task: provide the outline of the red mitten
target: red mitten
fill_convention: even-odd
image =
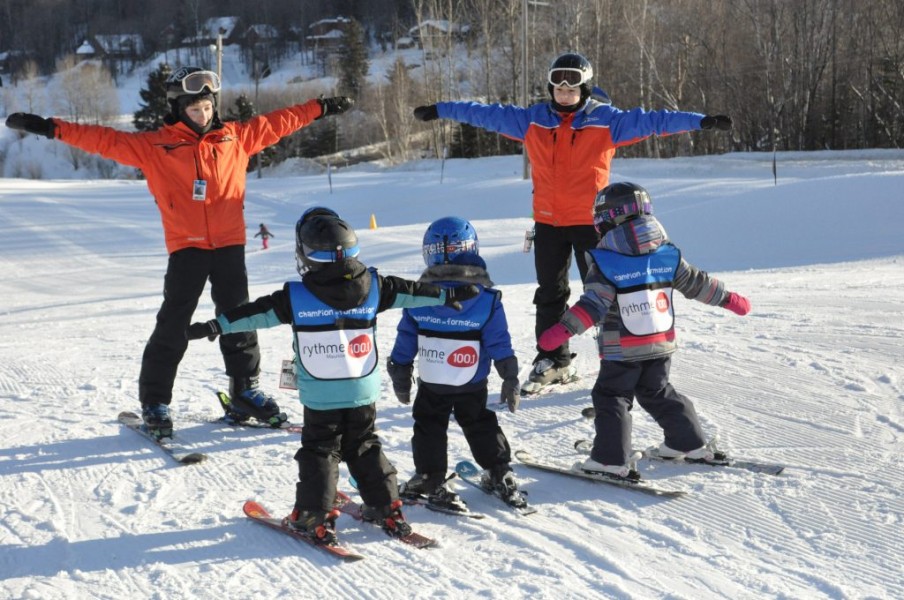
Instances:
[[[751,307],[750,301],[745,297],[733,292],[730,292],[728,298],[722,305],[722,307],[733,312],[734,313],[741,316],[747,315],[750,311]]]
[[[541,334],[538,340],[538,345],[542,350],[551,351],[563,345],[573,334],[561,323],[557,323]]]

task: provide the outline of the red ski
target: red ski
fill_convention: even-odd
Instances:
[[[350,516],[359,521],[371,523],[377,526],[380,526],[379,522],[366,520],[363,515],[363,507],[343,492],[337,490],[336,503],[336,507],[341,512]],[[414,532],[406,536],[394,538],[406,544],[419,548],[426,548],[436,546],[438,541],[415,532]]]
[[[246,501],[243,507],[244,515],[257,522],[287,534],[325,551],[340,559],[347,561],[363,560],[364,556],[356,553],[346,547],[336,544],[317,544],[314,539],[291,527],[287,524],[286,519],[273,518],[266,509],[258,503],[253,501]]]

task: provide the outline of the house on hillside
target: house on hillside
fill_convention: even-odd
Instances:
[[[305,44],[312,58],[312,63],[318,66],[321,76],[334,71],[339,53],[344,44],[346,32],[352,21],[345,17],[340,16],[332,18],[323,19],[309,25],[308,33],[305,37]]]
[[[307,46],[313,49],[315,55],[321,53],[331,53],[337,51],[342,45],[346,30],[351,23],[351,19],[341,16],[333,18],[323,19],[311,24],[308,28],[309,32],[305,39]]]
[[[265,72],[269,72],[269,64],[277,61],[284,51],[284,41],[276,27],[266,24],[254,24],[246,28],[242,35],[242,58],[249,72],[254,77],[259,77]]]
[[[276,42],[280,39],[280,34],[276,27],[266,24],[252,24],[244,32],[242,36],[243,45],[250,48],[259,45],[268,46]]]
[[[198,32],[194,35],[183,38],[182,44],[188,46],[208,46],[217,43],[218,37],[221,34],[224,46],[241,43],[243,34],[245,30],[241,18],[234,16],[211,17],[201,24]]]
[[[33,52],[15,49],[0,51],[0,75],[6,75],[5,80],[8,84],[10,82],[16,83],[21,72],[26,69],[26,65],[30,62],[36,61],[36,56]]]
[[[457,43],[465,41],[470,35],[471,25],[451,23],[447,20],[426,20],[409,29],[408,35],[418,47],[429,50],[434,49],[440,49],[446,47],[448,38],[452,38],[453,42]]]
[[[79,60],[95,59],[99,60],[109,68],[112,74],[123,73],[131,70],[134,66],[145,58],[145,45],[143,37],[139,34],[97,34],[86,38],[74,52]]]

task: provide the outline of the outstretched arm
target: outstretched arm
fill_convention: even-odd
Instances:
[[[668,135],[703,129],[712,129],[727,130],[731,128],[732,124],[731,118],[725,115],[706,116],[700,113],[663,110],[653,111],[645,111],[639,108],[627,111],[612,108],[615,112],[612,118],[610,129],[613,141],[618,146],[628,145],[642,140],[652,135]]]
[[[323,103],[330,99],[312,99],[304,103],[280,109],[251,118],[237,129],[243,148],[250,155],[256,154],[265,148],[276,143],[281,139],[309,125],[314,121],[330,113],[325,113]]]
[[[49,139],[58,139],[67,144],[128,166],[141,167],[142,159],[148,150],[141,134],[131,133],[97,125],[83,125],[52,118],[44,118],[34,114],[22,113],[12,113],[6,120],[7,128],[43,136]]]
[[[530,123],[530,115],[528,109],[512,105],[506,105],[496,104],[490,105],[474,102],[441,102],[433,105],[421,106],[414,109],[414,116],[421,121],[430,121],[438,118],[454,120],[487,130],[496,132],[519,141],[523,141]]]
[[[379,312],[392,308],[413,308],[425,306],[445,305],[461,311],[461,302],[470,299],[480,293],[480,289],[473,285],[463,285],[447,288],[428,283],[417,282],[393,276],[380,277],[380,303]]]

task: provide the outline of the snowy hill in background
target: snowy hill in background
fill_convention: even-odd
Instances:
[[[44,138],[22,135],[0,126],[0,176],[35,179],[91,179],[134,178],[136,170],[93,158],[78,165],[73,162],[71,149],[62,144],[48,144]],[[30,82],[20,82],[15,86],[0,87],[0,118],[14,112],[30,112],[45,116],[66,117],[65,110],[60,107],[58,99],[66,97],[60,88],[60,74]],[[128,74],[119,76],[116,82],[121,115],[112,126],[119,129],[132,130],[133,113],[141,107],[140,90],[146,86],[148,77],[163,61],[172,65],[202,64],[189,49],[178,49],[157,55]],[[300,90],[303,97],[314,98],[335,88],[335,77],[321,77],[314,64],[303,64],[300,54],[272,66],[272,74],[259,82],[260,91],[281,90],[287,87]],[[251,98],[255,98],[255,81],[241,59],[239,46],[225,46],[223,56],[223,90],[232,93],[244,93]],[[412,68],[411,75],[416,76],[422,60],[422,51],[412,50],[375,51],[369,59],[369,82],[376,84],[385,84],[388,71],[398,58],[402,58]],[[283,175],[294,168],[300,173],[312,172],[312,166],[303,167],[299,159],[293,159],[263,172]],[[212,52],[208,62],[215,65],[215,57]]]
[[[279,516],[290,510],[297,473],[297,434],[233,429],[197,421],[219,414],[213,392],[227,385],[216,344],[193,342],[181,367],[173,403],[178,437],[211,459],[202,465],[178,466],[115,421],[119,410],[135,410],[139,358],[159,305],[166,259],[159,217],[143,181],[0,179],[0,597],[33,599],[158,598],[593,598],[748,599],[773,598],[894,599],[904,597],[900,537],[904,520],[904,379],[901,341],[904,337],[903,151],[801,153],[779,155],[779,181],[773,186],[770,157],[745,154],[657,161],[615,159],[613,180],[632,180],[650,189],[656,213],[687,258],[751,299],[754,310],[746,319],[677,297],[679,351],[673,363],[673,384],[695,400],[705,430],[736,456],[787,464],[781,477],[702,467],[640,463],[645,478],[689,490],[687,498],[662,500],[515,465],[516,474],[539,513],[522,518],[470,487],[454,484],[473,509],[488,516],[478,523],[409,507],[406,514],[417,530],[441,540],[441,549],[416,550],[388,539],[376,528],[340,517],[339,538],[368,558],[348,565],[242,517],[242,501],[257,498]],[[301,211],[315,204],[331,205],[359,229],[363,260],[386,273],[415,277],[421,272],[420,241],[427,222],[452,213],[473,220],[492,276],[502,290],[516,351],[525,371],[533,355],[533,258],[521,252],[522,233],[528,226],[530,184],[520,179],[520,157],[448,161],[441,184],[438,163],[427,161],[384,170],[366,164],[332,174],[332,194],[326,175],[250,178],[246,208],[249,236],[262,221],[277,235],[266,252],[249,242],[248,265],[252,297],[269,293],[295,277],[293,226]],[[598,368],[590,334],[574,340],[581,381],[524,401],[517,414],[498,413],[512,446],[566,465],[583,458],[571,448],[574,440],[592,435],[592,424],[581,417]],[[377,421],[387,454],[405,478],[412,474],[410,408],[398,404],[385,387]],[[265,383],[294,420],[302,412],[292,394],[277,389],[279,363],[290,355],[291,331],[285,326],[260,332]],[[662,435],[641,409],[635,411],[634,446],[655,445]],[[389,310],[379,319],[379,352],[388,355],[399,314]],[[458,426],[450,425],[450,462],[470,457]],[[204,296],[196,319],[212,317],[212,303]],[[490,383],[494,399],[500,383],[493,373]],[[367,229],[372,214],[380,227]]]

